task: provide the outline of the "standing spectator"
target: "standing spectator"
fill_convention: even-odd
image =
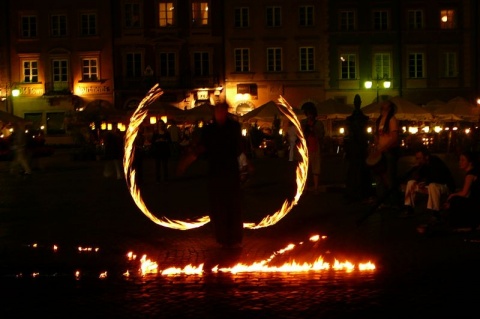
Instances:
[[[177,125],[176,121],[172,119],[170,121],[170,126],[168,127],[168,131],[170,135],[171,141],[171,152],[172,158],[176,160],[179,158],[180,154],[180,149],[181,133],[180,129]]]
[[[178,166],[178,173],[183,173],[187,167],[201,155],[205,155],[208,165],[208,187],[210,206],[210,217],[217,243],[226,248],[241,248],[243,236],[243,224],[241,212],[241,187],[239,165],[238,159],[242,150],[241,144],[242,137],[240,124],[227,116],[228,112],[228,106],[225,102],[214,106],[214,121],[203,128],[199,143],[194,149],[181,160]]]
[[[317,119],[317,111],[315,105],[308,101],[302,108],[306,116],[306,119],[302,120],[302,129],[306,142],[308,151],[309,163],[308,173],[313,179],[313,192],[318,194],[319,179],[321,167],[321,156],[323,143],[325,135],[325,131],[323,123]]]
[[[163,120],[159,120],[157,128],[152,137],[152,148],[153,154],[155,161],[155,172],[156,182],[159,183],[162,181],[167,181],[169,176],[168,175],[168,171],[169,169],[168,164],[170,156],[171,140],[170,135]]]
[[[351,115],[347,117],[346,121],[348,133],[345,144],[346,152],[346,157],[348,164],[346,180],[346,193],[348,200],[353,202],[363,200],[367,198],[371,195],[372,185],[370,172],[365,161],[368,155],[368,142],[367,127],[369,118],[360,109],[362,100],[358,94],[354,97],[354,110]]]
[[[398,162],[400,154],[399,139],[399,123],[395,115],[395,106],[392,101],[387,100],[380,103],[380,116],[377,118],[375,128],[374,141],[376,152],[380,154],[384,161],[384,169],[378,170],[373,174],[376,181],[376,187],[378,200],[383,201],[383,206],[397,208],[401,207],[401,195],[399,186],[397,173],[398,167]]]
[[[408,180],[405,191],[405,210],[400,217],[412,216],[414,212],[416,194],[421,193],[428,194],[427,209],[431,211],[434,218],[440,219],[441,200],[441,196],[446,195],[455,190],[455,184],[454,179],[447,165],[437,156],[431,155],[426,147],[423,147],[415,153],[417,164],[416,168],[412,176],[412,179]]]
[[[296,149],[296,145],[298,140],[298,136],[297,129],[292,121],[288,121],[288,125],[286,133],[289,147],[289,161],[294,161],[295,157]]]
[[[27,145],[26,128],[24,123],[15,123],[14,126],[13,136],[11,149],[13,150],[14,156],[13,160],[11,164],[10,170],[13,174],[15,172],[18,166],[19,166],[23,174],[27,176],[32,174],[29,158],[27,154]]]
[[[114,173],[116,173],[116,178],[119,180],[123,178],[122,167],[123,152],[124,148],[123,137],[121,133],[116,126],[110,131],[106,131],[104,139],[105,162],[104,169],[104,177],[110,177]]]

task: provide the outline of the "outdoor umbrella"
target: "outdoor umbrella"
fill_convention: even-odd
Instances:
[[[266,103],[243,115],[240,119],[244,122],[253,121],[257,120],[265,122],[273,122],[274,119],[278,118],[282,119],[287,117],[281,112],[277,106],[277,103],[273,101],[270,101]],[[305,118],[302,110],[298,109],[294,109],[295,114],[300,118]]]
[[[433,119],[432,114],[427,110],[418,105],[415,104],[398,96],[397,96],[390,99],[394,104],[396,108],[395,116],[398,120],[417,121],[429,121]],[[368,116],[372,119],[377,119],[380,115],[380,103],[373,103],[361,108],[364,114]]]
[[[348,105],[340,103],[333,99],[329,99],[316,105],[317,112],[318,118],[323,119],[345,119],[352,114],[354,108]]]
[[[213,117],[214,112],[213,110],[213,106],[207,103],[206,103],[184,111],[185,120],[189,122],[202,121],[206,122],[210,121]]]
[[[462,97],[457,97],[452,99],[446,103],[442,106],[434,110],[434,116],[438,118],[445,121],[458,121],[477,122],[479,118],[480,113],[478,107],[470,103]]]

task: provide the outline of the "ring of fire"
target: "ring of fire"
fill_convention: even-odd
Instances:
[[[140,103],[130,119],[129,125],[125,135],[125,140],[123,166],[126,182],[131,195],[135,203],[145,216],[158,225],[169,228],[180,230],[186,230],[201,227],[210,221],[209,216],[204,216],[194,220],[183,221],[170,219],[163,216],[159,218],[150,212],[142,198],[140,190],[137,185],[135,179],[136,171],[132,166],[135,148],[134,142],[138,134],[139,128],[148,114],[148,106],[164,93],[157,85],[151,89]],[[299,139],[297,146],[297,150],[301,157],[296,168],[296,193],[292,200],[285,200],[280,209],[272,215],[268,215],[262,219],[259,223],[244,223],[244,228],[257,229],[272,226],[288,214],[291,210],[298,202],[306,184],[308,168],[308,153],[305,140],[300,123],[292,108],[282,96],[280,96],[277,105],[280,112],[295,125]]]

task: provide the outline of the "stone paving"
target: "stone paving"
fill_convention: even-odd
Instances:
[[[40,314],[50,318],[228,318],[233,316],[259,318],[354,318],[417,317],[432,318],[445,317],[458,318],[477,312],[480,257],[480,237],[476,234],[445,234],[434,236],[419,235],[415,227],[429,217],[419,210],[414,218],[398,219],[399,212],[386,209],[370,212],[371,205],[345,202],[341,189],[346,164],[340,155],[325,157],[321,180],[323,192],[319,194],[305,193],[289,214],[274,226],[257,230],[245,230],[244,248],[237,252],[225,251],[216,247],[208,225],[188,231],[173,230],[156,225],[142,214],[133,201],[123,180],[102,177],[103,161],[73,161],[67,150],[61,150],[51,157],[40,159],[32,177],[26,179],[19,175],[9,173],[8,162],[0,162],[0,285],[2,292],[0,303],[0,318],[25,318]],[[128,260],[126,254],[131,250],[139,256],[145,254],[162,268],[205,264],[205,270],[215,265],[231,265],[241,262],[247,264],[270,257],[290,243],[298,244],[293,251],[277,257],[279,263],[290,260],[311,260],[321,255],[331,263],[335,259],[356,262],[373,261],[378,268],[373,272],[319,271],[304,273],[245,273],[241,274],[213,273],[167,276],[159,274],[140,275],[138,260]],[[152,175],[152,163],[147,160],[146,181],[141,193],[150,210],[158,215],[181,219],[205,215],[208,210],[203,162],[197,162],[182,178],[172,176],[170,183],[156,184]],[[293,178],[294,166],[283,158],[255,159],[255,172],[245,189],[244,208],[246,221],[257,222],[267,214],[272,214],[294,190]],[[461,178],[456,169],[456,158],[448,155],[447,160],[459,182]],[[315,244],[307,240],[313,234],[327,235],[327,239]],[[413,159],[406,157],[401,160],[401,171],[406,171]],[[99,248],[98,252],[78,251],[79,246]],[[368,218],[358,226],[357,221],[367,214]]]

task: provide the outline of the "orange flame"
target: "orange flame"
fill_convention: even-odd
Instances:
[[[144,215],[158,225],[174,229],[185,230],[196,228],[202,226],[210,221],[209,216],[204,216],[192,221],[173,220],[163,216],[160,219],[150,212],[142,198],[140,190],[137,186],[135,180],[136,171],[132,166],[135,148],[134,143],[139,130],[139,127],[146,117],[148,112],[148,106],[164,93],[158,84],[151,89],[140,103],[130,119],[129,125],[125,135],[125,148],[123,164],[126,181],[131,195],[134,201]],[[277,106],[282,113],[294,124],[298,131],[299,141],[297,148],[301,157],[296,170],[296,177],[297,191],[292,201],[286,200],[278,211],[271,216],[267,215],[258,224],[252,223],[244,223],[244,228],[255,229],[261,228],[273,225],[287,215],[298,202],[306,184],[308,165],[308,156],[306,144],[301,128],[300,123],[292,108],[283,97],[280,96]]]
[[[249,264],[242,263],[238,263],[231,267],[223,267],[215,266],[209,270],[212,273],[229,273],[233,274],[244,273],[271,273],[276,272],[303,273],[313,271],[320,271],[332,269],[336,271],[342,271],[351,272],[356,269],[359,271],[371,271],[375,270],[375,265],[370,261],[363,263],[355,264],[349,261],[345,261],[341,262],[335,259],[333,265],[325,261],[322,256],[318,257],[312,262],[301,262],[293,260],[278,266],[270,265],[275,258],[288,252],[293,250],[297,245],[293,244],[289,244],[284,248],[273,253],[269,258]],[[149,273],[160,273],[165,276],[174,275],[204,275],[204,263],[197,266],[189,265],[182,268],[176,267],[171,267],[164,270],[158,270],[158,265],[150,260],[144,255],[141,260],[141,264],[140,271],[142,275]],[[321,237],[317,235],[310,238],[311,241],[316,242],[321,238],[325,240],[325,236]]]

